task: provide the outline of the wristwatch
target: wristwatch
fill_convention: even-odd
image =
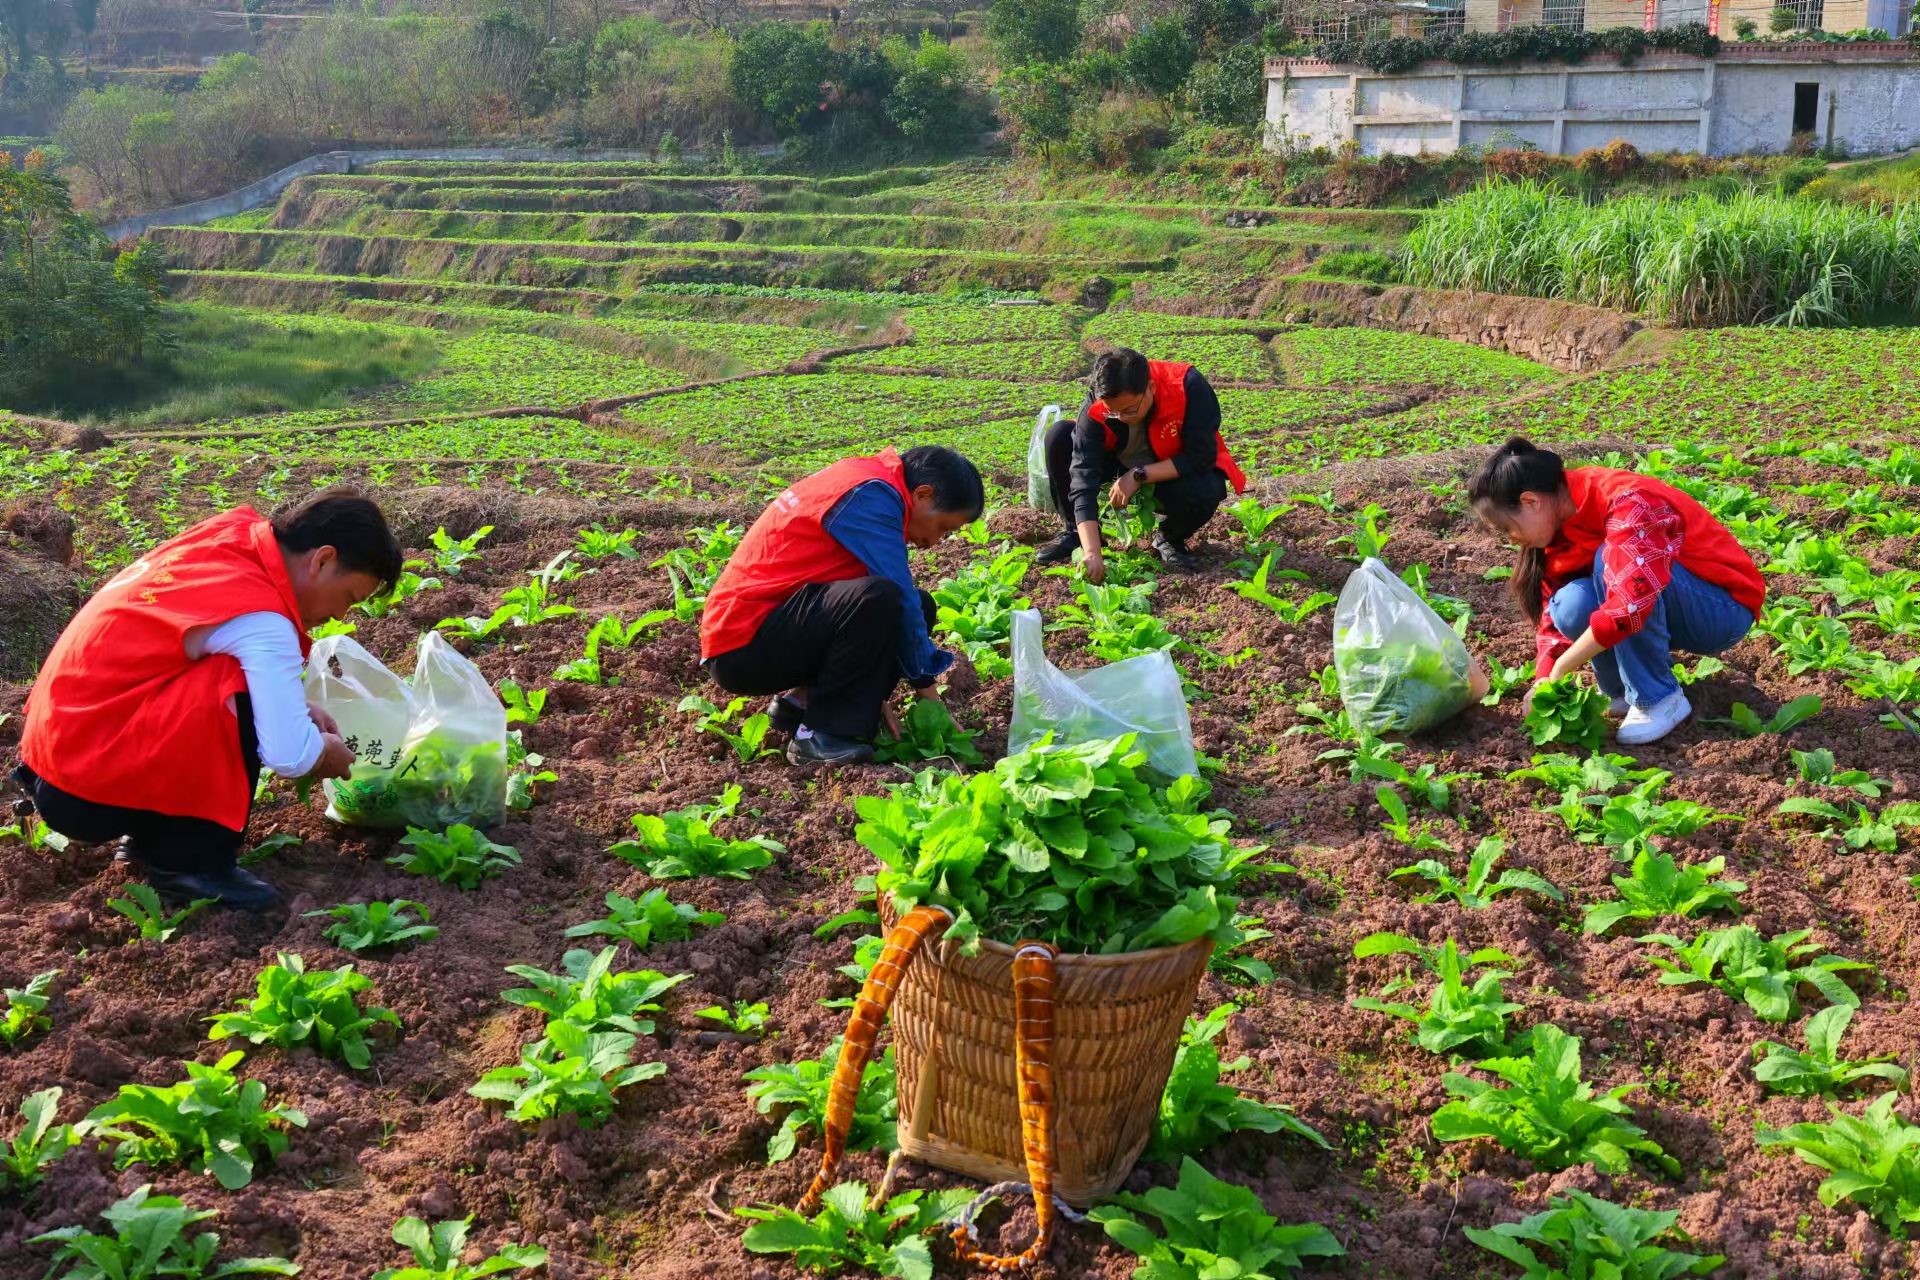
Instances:
[[[1143,466],[1136,466],[1131,473],[1131,477],[1137,486],[1144,485],[1147,481],[1147,469]]]

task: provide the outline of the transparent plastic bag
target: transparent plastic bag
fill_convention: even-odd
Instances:
[[[1161,652],[1133,657],[1097,668],[1067,672],[1055,667],[1045,655],[1040,614],[1035,610],[1017,610],[1011,616],[1011,646],[1015,686],[1008,754],[1022,752],[1050,731],[1056,744],[1069,745],[1135,733],[1153,768],[1169,777],[1198,774],[1192,731],[1180,676],[1169,653]]]
[[[1455,715],[1471,702],[1470,659],[1463,642],[1417,593],[1377,559],[1369,557],[1348,578],[1337,603],[1334,621],[1334,663],[1344,705],[1353,726],[1371,733],[1422,731]]]
[[[505,709],[479,670],[436,632],[421,637],[412,681],[403,681],[349,637],[333,637],[315,644],[307,677],[309,697],[336,717],[358,757],[350,778],[325,783],[330,819],[359,826],[442,830],[456,822],[484,828],[505,819],[508,770]]]
[[[1050,404],[1040,410],[1030,436],[1027,466],[1028,500],[1030,507],[1038,511],[1052,513],[1057,511],[1047,465],[1045,438],[1051,427],[1065,415],[1060,405]]]
[[[348,635],[326,637],[313,644],[304,683],[309,701],[332,714],[347,745],[357,758],[348,780],[328,779],[322,786],[328,802],[327,816],[335,821],[368,826],[404,826],[382,801],[390,797],[391,772],[401,761],[414,715],[411,687]]]

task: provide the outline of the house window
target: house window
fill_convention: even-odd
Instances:
[[[1421,34],[1429,39],[1465,31],[1466,7],[1462,4],[1457,6],[1441,7],[1430,5],[1425,17]]]
[[[1542,12],[1542,25],[1577,31],[1586,29],[1586,0],[1545,0]]]
[[[1798,29],[1813,30],[1821,30],[1824,14],[1824,0],[1784,0],[1784,6],[1794,12]]]

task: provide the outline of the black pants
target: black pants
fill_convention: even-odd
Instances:
[[[126,837],[128,854],[155,869],[186,873],[220,872],[235,866],[246,834],[205,819],[176,816],[94,802],[74,795],[41,778],[23,763],[14,770],[13,777],[27,792],[42,820],[53,830],[77,842],[100,843]],[[244,692],[235,695],[235,710],[247,788],[249,816],[260,764],[250,696]]]
[[[1217,466],[1198,473],[1150,485],[1164,516],[1160,526],[1168,538],[1181,546],[1211,518],[1227,496],[1227,477]],[[1057,508],[1068,533],[1077,530],[1069,495],[1075,421],[1064,417],[1050,428],[1045,440],[1048,474]],[[1119,477],[1121,466],[1117,455],[1109,453],[1106,457],[1101,479],[1103,487]]]
[[[901,677],[898,659],[901,593],[886,577],[870,576],[804,587],[769,614],[748,644],[708,660],[704,665],[718,685],[733,694],[770,695],[801,687],[808,696],[803,722],[811,729],[841,738],[870,740],[877,734],[882,707]],[[936,617],[932,597],[920,591],[921,608],[931,629]]]

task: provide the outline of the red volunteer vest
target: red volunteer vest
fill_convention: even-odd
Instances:
[[[209,820],[234,831],[244,829],[255,779],[247,776],[229,698],[248,688],[238,661],[227,654],[188,659],[184,639],[190,630],[254,612],[278,612],[294,623],[304,657],[310,646],[270,523],[251,508],[242,507],[197,524],[124,569],[82,607],[57,641],[29,695],[20,755],[36,774],[63,790],[92,802]]]
[[[845,459],[794,484],[771,503],[745,535],[707,597],[701,628],[702,661],[749,644],[767,615],[804,586],[866,577],[867,567],[828,533],[822,522],[839,499],[862,483],[883,479],[900,494],[903,504],[903,540],[905,533],[904,507],[910,505],[903,465],[892,447],[875,456]]]
[[[1604,538],[1604,531],[1610,505],[1624,492],[1638,490],[1656,495],[1680,511],[1685,526],[1678,562],[1695,575],[1722,588],[1758,618],[1765,599],[1765,581],[1751,557],[1729,531],[1690,495],[1660,480],[1624,470],[1589,465],[1566,473],[1568,489],[1579,510],[1562,525],[1555,539],[1546,549],[1546,571],[1542,589],[1547,598],[1564,583],[1593,574],[1594,558]]]
[[[1153,415],[1149,423],[1149,442],[1156,458],[1165,461],[1180,451],[1186,404],[1185,376],[1192,366],[1187,364],[1149,360],[1150,385],[1153,395]],[[1236,493],[1245,492],[1247,479],[1228,451],[1223,432],[1218,441],[1215,463],[1228,477]],[[1089,416],[1104,427],[1106,447],[1110,450],[1119,449],[1120,442],[1115,430],[1107,422],[1107,409],[1103,401],[1095,400],[1089,410]]]

